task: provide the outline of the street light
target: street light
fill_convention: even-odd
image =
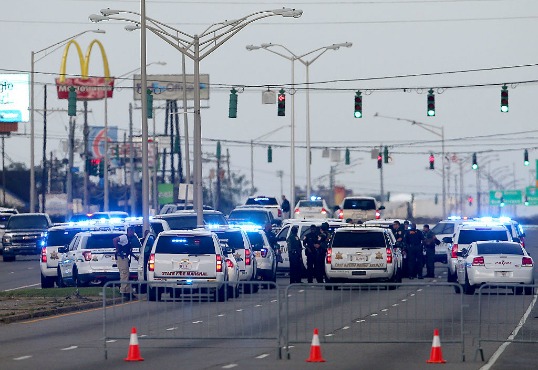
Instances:
[[[442,151],[441,155],[442,165],[442,200],[443,218],[447,217],[446,210],[446,190],[445,167],[445,147],[444,126],[437,126],[408,119],[396,117],[382,116],[375,112],[374,117],[384,118],[408,122],[421,128],[441,138],[441,143]]]
[[[194,207],[197,213],[197,221],[198,225],[203,225],[202,192],[202,167],[201,136],[200,91],[200,62],[246,26],[258,20],[273,16],[278,16],[298,18],[302,15],[302,11],[288,8],[261,11],[250,14],[241,18],[213,24],[209,26],[199,34],[191,35],[177,29],[145,15],[145,0],[141,0],[141,12],[106,9],[101,10],[101,15],[90,15],[90,21],[95,22],[106,20],[116,20],[130,22],[126,29],[130,31],[140,28],[141,32],[141,63],[143,67],[141,72],[142,96],[142,116],[146,117],[147,108],[146,103],[146,92],[147,80],[145,68],[146,30],[150,31],[194,62]],[[148,196],[147,143],[147,118],[143,118],[142,124],[143,156],[143,211],[144,229],[148,229],[149,223],[148,207],[149,203]],[[110,16],[121,14],[133,15],[136,19],[126,17]]]
[[[315,49],[301,55],[297,55],[285,46],[281,44],[263,43],[259,46],[253,45],[247,45],[246,49],[250,51],[254,50],[263,49],[289,60],[292,62],[292,81],[291,83],[292,89],[295,89],[294,74],[294,63],[296,59],[306,67],[306,156],[307,182],[306,186],[308,200],[311,195],[311,156],[310,133],[310,102],[309,93],[310,89],[309,76],[309,66],[328,50],[337,50],[344,46],[348,48],[352,46],[352,42],[346,42],[326,46]],[[295,180],[295,133],[294,110],[294,94],[292,94],[291,133],[291,204],[294,204]],[[285,50],[287,54],[282,53],[269,49],[273,47],[279,47]],[[304,60],[305,57],[318,52],[316,56],[309,60]]]
[[[34,114],[35,106],[35,63],[50,54],[46,54],[37,60],[35,58],[37,54],[44,52],[54,47],[59,48],[71,40],[86,33],[92,32],[93,33],[105,33],[105,30],[96,29],[98,30],[87,30],[83,31],[35,52],[31,50],[31,59],[30,104],[30,205],[29,212],[35,212],[36,197],[35,196],[35,171],[34,164],[35,126]]]

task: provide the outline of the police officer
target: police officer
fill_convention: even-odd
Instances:
[[[281,255],[280,247],[277,241],[276,235],[275,234],[272,230],[272,225],[269,223],[267,223],[264,228],[264,231],[270,245],[273,249],[278,263],[282,263],[283,259]]]
[[[113,244],[115,248],[115,256],[120,276],[120,281],[129,281],[129,270],[130,258],[132,257],[138,261],[139,257],[133,254],[132,249],[137,247],[140,251],[141,246],[138,238],[135,233],[134,227],[128,227],[126,236],[125,234],[113,238]],[[120,287],[120,292],[125,300],[135,299],[132,293],[130,285],[126,283],[122,283]]]
[[[408,249],[407,255],[409,274],[409,278],[413,279],[418,276],[418,279],[423,279],[422,273],[423,255],[423,247],[422,243],[423,239],[423,233],[419,230],[416,229],[416,225],[414,223],[405,238]]]
[[[319,247],[319,240],[318,235],[317,228],[313,223],[310,227],[309,233],[307,233],[303,239],[303,245],[305,249],[305,253],[307,258],[307,278],[309,283],[312,283],[315,273],[315,262],[317,253],[315,247],[317,243]]]
[[[282,217],[284,219],[288,219],[290,218],[291,210],[290,202],[288,200],[285,196],[286,195],[282,195],[282,205],[281,203]]]
[[[424,242],[423,240],[424,247],[426,254],[426,266],[427,272],[426,277],[433,278],[434,276],[435,252],[435,242],[436,238],[434,233],[430,229],[428,224],[424,224],[423,228]]]
[[[316,231],[318,235],[318,239],[317,243],[314,243],[314,276],[317,283],[324,283],[324,265],[329,235],[319,227],[316,227]]]
[[[286,241],[288,247],[290,266],[290,284],[297,283],[302,283],[302,272],[304,267],[302,257],[302,244],[298,235],[298,225],[293,225],[290,231],[290,234]]]

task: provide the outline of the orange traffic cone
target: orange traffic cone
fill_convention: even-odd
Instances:
[[[326,361],[322,358],[320,344],[318,330],[319,329],[315,328],[311,345],[310,355],[306,362],[324,362]]]
[[[439,330],[438,329],[434,329],[434,336],[433,338],[431,351],[429,360],[427,360],[427,363],[445,363],[447,362],[443,359],[441,347],[439,334]]]
[[[127,357],[123,360],[128,361],[144,361],[144,359],[140,356],[140,352],[137,334],[136,329],[134,326],[131,331],[129,348]]]

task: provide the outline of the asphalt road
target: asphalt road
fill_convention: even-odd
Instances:
[[[439,326],[446,369],[478,369],[489,365],[475,358],[478,328],[478,294],[471,296],[456,295],[451,288],[442,284],[446,279],[446,266],[438,263],[436,267],[436,278],[424,280],[425,285],[408,285],[392,290],[362,289],[329,291],[319,287],[297,286],[286,290],[287,280],[283,277],[278,279],[279,289],[264,289],[254,294],[244,294],[225,303],[205,302],[147,302],[143,300],[121,304],[106,310],[106,332],[103,328],[104,311],[98,309],[0,326],[0,369],[57,369],[137,368],[242,369],[304,369],[314,367],[336,369],[420,369],[435,366],[426,363],[430,353],[433,329]],[[526,312],[528,317],[519,334],[538,340],[535,309],[527,310],[534,297],[492,294],[482,300],[483,318],[489,323],[483,335],[506,339]],[[0,291],[24,286],[39,287],[39,269],[37,257],[0,264]],[[533,368],[538,361],[537,345],[512,343],[495,360],[492,369]],[[134,364],[122,361],[128,352],[130,328],[134,326],[138,329],[141,353],[145,361]],[[304,361],[309,356],[313,327],[319,327],[322,353],[327,362],[314,365]],[[528,228],[527,250],[538,261],[538,229]],[[464,305],[464,347],[466,362],[461,361],[462,343],[451,343],[460,339],[460,298]],[[502,341],[482,343],[486,359],[490,359],[501,345]],[[277,343],[279,318],[284,337],[290,340],[289,361],[285,347],[278,351],[285,343]],[[108,359],[104,360],[105,334],[108,340],[106,344]],[[285,359],[277,360],[279,351]],[[282,315],[278,316],[280,304]]]

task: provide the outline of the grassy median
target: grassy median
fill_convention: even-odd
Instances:
[[[82,287],[78,288],[74,287],[69,287],[67,288],[35,289],[37,288],[20,289],[9,291],[0,291],[0,298],[56,298],[79,297],[103,297],[103,287]],[[105,289],[105,291],[107,298],[113,298],[114,291],[116,296],[120,294],[117,288],[110,287]]]

